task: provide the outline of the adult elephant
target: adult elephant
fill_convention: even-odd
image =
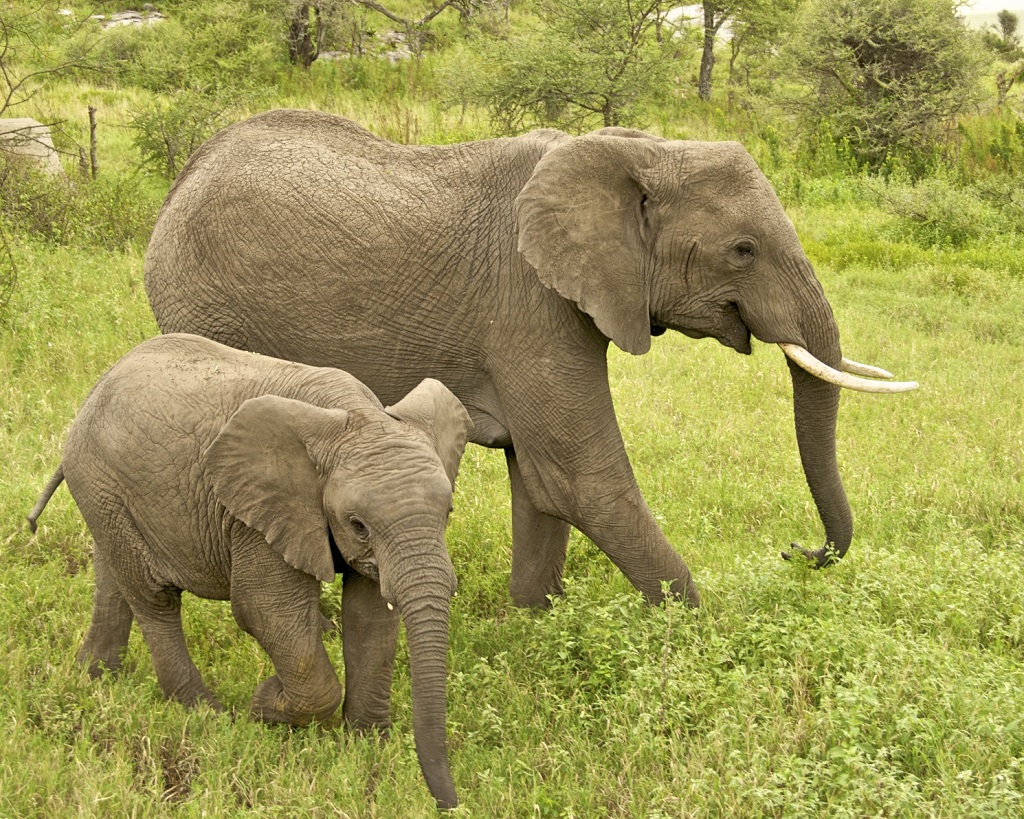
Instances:
[[[505,450],[512,491],[512,597],[520,605],[544,605],[548,595],[559,594],[570,524],[591,538],[651,602],[661,599],[663,581],[694,606],[700,599],[687,567],[663,535],[639,492],[616,421],[605,360],[609,339],[626,352],[642,355],[665,328],[715,340],[749,354],[751,334],[810,360],[815,376],[790,360],[798,441],[805,474],[825,529],[825,546],[809,554],[819,566],[848,551],[853,521],[834,456],[839,389],[835,382],[877,390],[891,385],[843,375],[838,331],[828,302],[777,196],[750,156],[739,144],[671,141],[616,127],[575,138],[554,130],[448,146],[401,146],[381,140],[347,119],[313,111],[279,110],[257,115],[214,136],[187,162],[163,205],[147,252],[146,289],[162,331],[198,333],[235,347],[352,372],[386,402],[394,402],[427,376],[441,380],[461,399],[474,422],[473,442]]]

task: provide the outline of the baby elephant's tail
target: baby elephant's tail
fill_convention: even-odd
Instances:
[[[43,511],[56,490],[64,480],[63,464],[55,472],[46,485],[34,506],[27,517],[30,529],[34,534],[37,529],[36,521]]]

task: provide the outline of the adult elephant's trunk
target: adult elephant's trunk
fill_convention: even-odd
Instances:
[[[815,288],[798,301],[804,305],[798,332],[807,347],[780,341],[780,346],[786,354],[793,385],[795,425],[800,454],[805,476],[825,530],[825,545],[817,550],[801,549],[804,555],[822,567],[844,556],[850,545],[853,533],[852,515],[838,469],[836,455],[836,433],[840,388],[875,393],[897,393],[917,389],[917,382],[890,382],[891,374],[876,367],[860,364],[842,357],[838,331],[831,309],[815,279]]]
[[[840,388],[824,381],[809,373],[787,357],[793,385],[794,411],[797,440],[805,476],[825,531],[825,545],[816,551],[802,550],[820,568],[843,556],[849,548],[853,533],[852,514],[838,469],[836,454],[836,431]],[[816,356],[831,366],[839,365],[839,352],[837,343],[835,349],[825,356],[819,351]]]
[[[388,592],[393,592],[405,624],[410,655],[414,735],[418,759],[429,789],[440,809],[455,808],[458,802],[448,763],[446,733],[446,690],[450,600],[455,588],[455,577],[450,563],[446,558],[433,567],[425,569],[421,563],[388,585]],[[385,568],[381,565],[382,581],[385,576]]]

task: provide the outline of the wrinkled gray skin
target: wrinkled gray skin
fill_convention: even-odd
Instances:
[[[426,375],[441,380],[458,396],[473,418],[475,443],[505,449],[511,482],[513,529],[512,596],[522,605],[545,605],[546,596],[559,593],[570,523],[591,538],[650,601],[661,600],[663,580],[695,606],[699,595],[686,566],[665,538],[639,492],[615,417],[605,362],[608,342],[640,355],[665,328],[716,340],[746,355],[752,334],[764,342],[799,344],[832,368],[841,365],[839,334],[828,302],[779,200],[750,156],[737,144],[664,140],[615,127],[577,138],[550,130],[459,145],[416,147],[391,145],[341,117],[286,109],[262,114],[217,134],[190,159],[164,203],[146,256],[146,286],[158,322],[165,331],[189,331],[284,358],[342,367],[366,382],[385,401],[395,399]],[[814,555],[820,565],[848,550],[853,522],[834,456],[839,390],[790,364],[800,457],[825,530],[826,546]]]
[[[277,673],[259,684],[250,703],[253,715],[265,721],[298,724],[328,718],[342,701],[342,689],[321,642],[320,585],[343,575],[342,626],[345,673],[344,719],[358,727],[386,727],[390,720],[390,692],[399,616],[405,621],[410,649],[416,746],[427,784],[441,807],[454,807],[457,799],[447,763],[445,731],[449,601],[457,582],[443,541],[455,478],[471,424],[465,409],[441,383],[426,379],[386,411],[368,388],[349,374],[237,351],[196,336],[168,335],[143,343],[118,362],[94,387],[69,431],[61,467],[28,518],[32,527],[63,476],[95,539],[96,584],[93,619],[78,658],[94,675],[119,668],[134,617],[152,653],[157,676],[164,694],[189,706],[203,701],[220,709],[188,655],[180,617],[181,590],[212,599],[230,599],[234,618],[270,655]]]

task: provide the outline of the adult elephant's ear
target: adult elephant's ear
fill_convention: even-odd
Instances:
[[[457,397],[440,381],[428,378],[424,380],[401,400],[384,410],[393,417],[413,425],[429,438],[443,463],[447,476],[454,487],[464,448],[473,429],[473,423],[467,411]]]
[[[297,401],[276,396],[263,396],[245,401],[233,415],[204,454],[205,465],[219,500],[232,515],[263,534],[271,547],[281,554],[288,564],[325,582],[334,581],[335,573],[329,543],[328,526],[322,503],[317,468],[310,456],[306,443],[316,437],[340,435],[347,424],[349,414],[343,410],[325,410]]]
[[[565,143],[545,154],[517,198],[518,249],[535,269],[542,283],[575,303],[593,319],[599,329],[622,349],[633,354],[643,354],[650,349],[650,276],[652,267],[645,241],[648,230],[643,209],[647,194],[640,180],[657,159],[657,142],[650,140],[594,133]]]

